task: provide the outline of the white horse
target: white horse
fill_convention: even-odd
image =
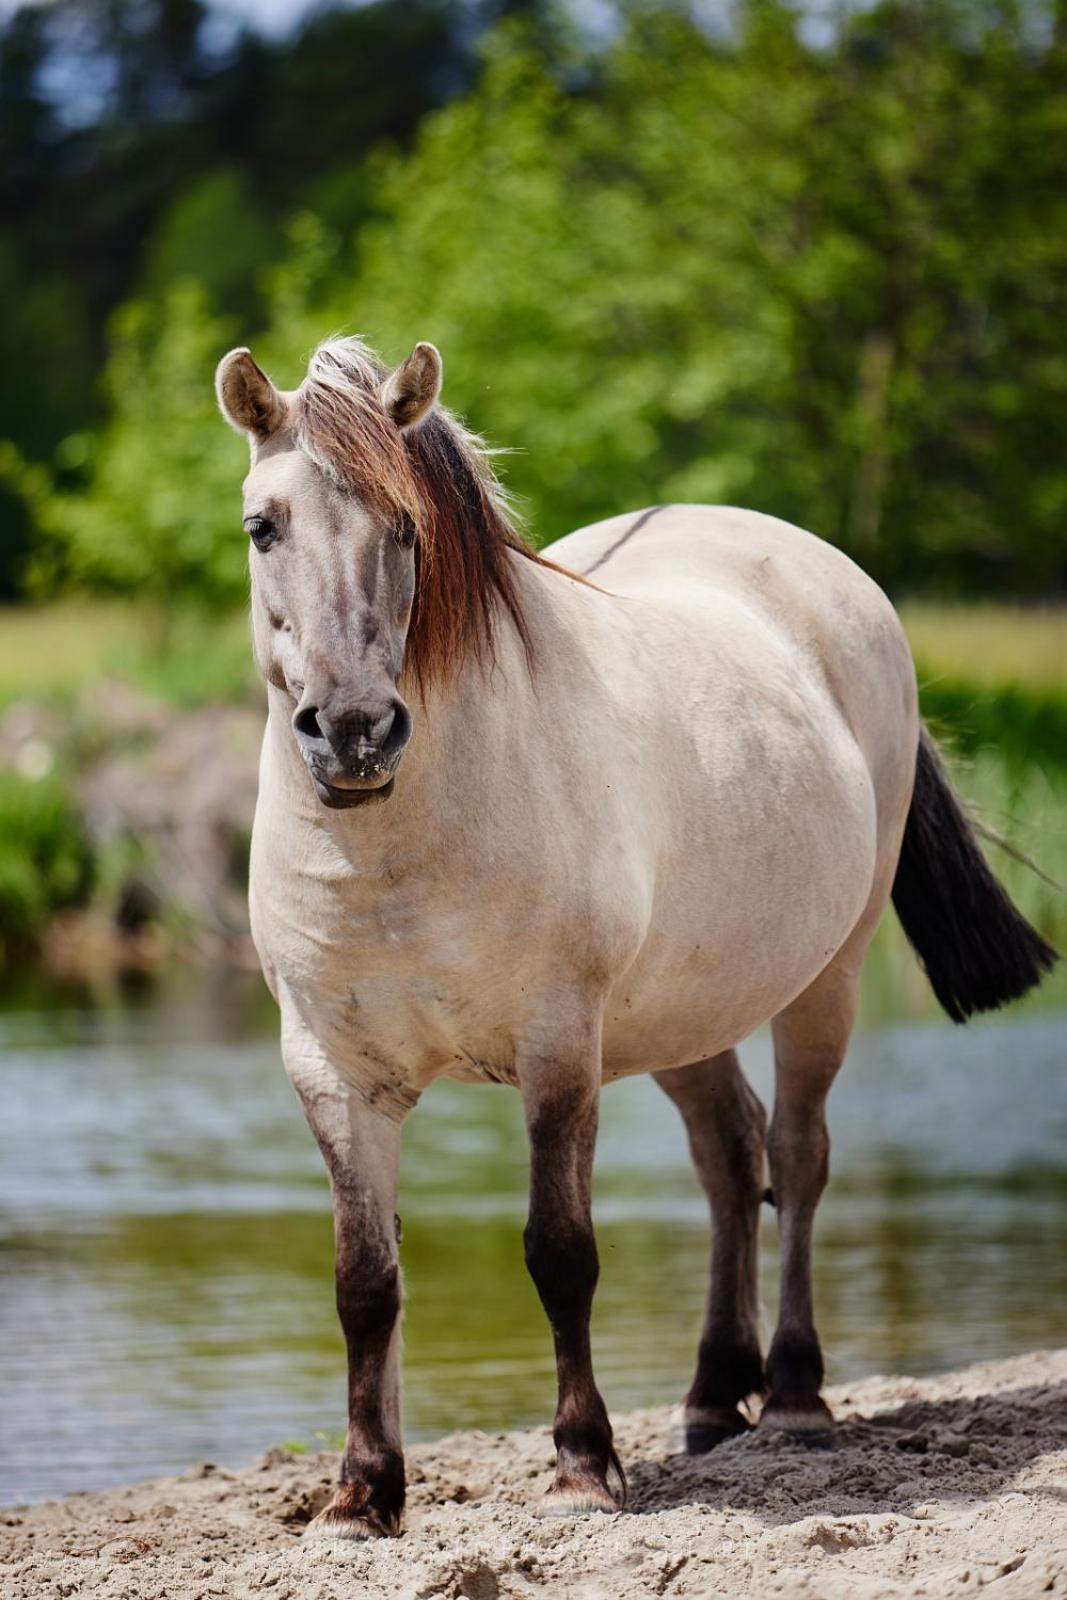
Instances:
[[[270,701],[252,849],[252,926],[267,980],[281,1008],[283,1058],[329,1168],[335,1212],[337,1300],[349,1357],[349,1425],[338,1490],[312,1529],[343,1538],[399,1533],[404,1501],[398,1362],[401,1292],[395,1217],[400,1126],[426,1086],[440,1075],[513,1084],[523,1096],[532,1159],[525,1257],[552,1327],[558,1369],[557,1464],[547,1509],[618,1509],[626,1488],[590,1359],[589,1318],[598,1269],[589,1194],[602,1082],[647,1071],[679,1106],[716,1227],[707,1315],[685,1413],[689,1449],[701,1451],[749,1426],[739,1404],[762,1395],[761,1426],[824,1439],[831,1425],[812,1310],[811,1225],[827,1176],[826,1096],[849,1043],[862,958],[890,895],[943,1003],[956,1020],[1024,993],[1055,958],[993,879],[918,720],[914,671],[900,622],[880,589],[834,547],[769,516],[727,508],[664,505],[583,528],[554,546],[550,563],[522,544],[480,445],[439,404],[440,356],[424,343],[391,375],[358,341],[323,344],[298,392],[281,394],[244,349],[219,364],[221,409],[253,448],[243,496],[251,550],[254,640]],[[767,1154],[781,1237],[781,1313],[765,1366],[757,1326],[757,1228]],[[734,1045],[770,1018],[777,1075],[771,1125],[738,1067]]]

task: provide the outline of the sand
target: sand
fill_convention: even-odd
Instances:
[[[461,1434],[410,1449],[407,1530],[402,1539],[363,1544],[301,1541],[302,1528],[328,1497],[338,1458],[274,1451],[241,1472],[200,1464],[180,1476],[0,1514],[0,1594],[13,1600],[92,1595],[122,1600],[176,1600],[263,1595],[272,1600],[498,1600],[502,1597],[560,1596],[581,1600],[636,1600],[647,1596],[796,1597],[811,1600],[902,1600],[902,1596],[958,1597],[988,1590],[990,1600],[1067,1594],[1067,1350],[983,1364],[932,1379],[870,1378],[829,1392],[840,1422],[837,1449],[818,1453],[776,1436],[755,1432],[694,1460],[677,1453],[677,1412],[651,1409],[618,1419],[617,1440],[630,1477],[630,1509],[624,1514],[552,1519],[536,1515],[537,1496],[548,1481],[552,1452],[548,1430],[505,1435]]]

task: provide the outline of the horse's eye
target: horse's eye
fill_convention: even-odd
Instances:
[[[260,517],[254,517],[247,520],[246,527],[252,541],[258,550],[265,551],[274,543],[277,536],[276,526],[270,520]]]
[[[414,544],[416,536],[416,530],[414,520],[409,516],[404,514],[395,532],[395,538],[399,547],[404,550],[410,549]]]

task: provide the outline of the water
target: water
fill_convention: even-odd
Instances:
[[[333,1436],[343,1425],[343,1355],[332,1306],[328,1200],[319,1158],[280,1067],[272,1020],[252,982],[196,980],[136,1007],[92,1012],[58,1007],[0,1015],[0,1505],[177,1470],[200,1458],[238,1465],[273,1443]],[[937,1021],[897,1023],[860,1031],[831,1102],[834,1179],[819,1216],[816,1259],[819,1318],[832,1381],[878,1370],[929,1371],[1063,1341],[1065,1161],[1064,1016],[1027,1010],[962,1030]],[[438,1084],[407,1124],[401,1188],[407,1287],[406,1428],[412,1438],[472,1425],[493,1431],[551,1417],[553,1386],[548,1331],[521,1261],[526,1156],[517,1095],[505,1088]],[[648,1079],[614,1085],[605,1093],[595,1195],[602,1270],[594,1332],[598,1375],[611,1408],[677,1399],[687,1384],[701,1320],[708,1226],[675,1111]],[[741,1052],[757,1089],[768,1092],[769,1041],[757,1035]],[[768,1323],[774,1310],[774,1224],[764,1223],[764,1300]]]

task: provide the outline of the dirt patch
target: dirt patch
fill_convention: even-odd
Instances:
[[[301,1542],[302,1529],[328,1496],[338,1461],[335,1455],[295,1456],[278,1449],[239,1473],[201,1464],[182,1476],[0,1514],[0,1594],[13,1600],[91,1595],[123,1600],[190,1600],[263,1594],[274,1600],[507,1600],[541,1594],[571,1600],[636,1600],[647,1596],[827,1600],[901,1600],[905,1597],[959,1597],[988,1589],[992,1600],[1067,1594],[1067,1350],[980,1365],[930,1380],[872,1378],[830,1392],[840,1423],[837,1450],[814,1453],[772,1435],[751,1434],[696,1460],[677,1453],[677,1417],[667,1409],[633,1413],[618,1423],[617,1440],[630,1477],[630,1510],[623,1515],[541,1520],[534,1511],[553,1459],[548,1431],[492,1436],[469,1432],[410,1450],[408,1529],[402,1540],[360,1545]]]

